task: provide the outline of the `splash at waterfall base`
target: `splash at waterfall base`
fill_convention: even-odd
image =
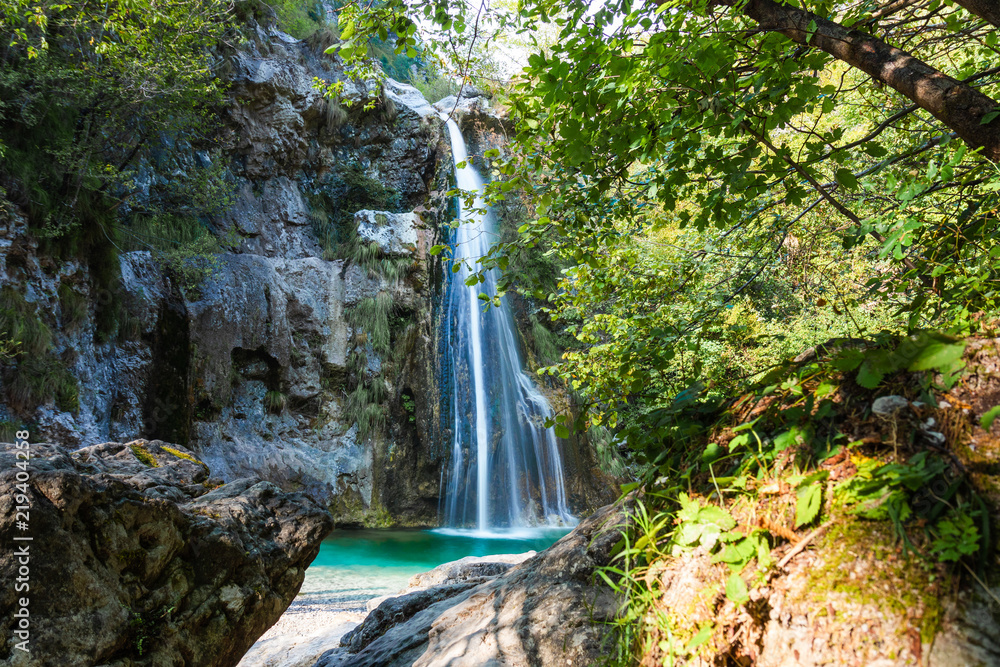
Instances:
[[[495,271],[485,272],[485,283],[470,279],[477,260],[488,252],[496,237],[496,218],[480,197],[485,182],[470,161],[462,133],[456,121],[446,117],[455,166],[455,183],[458,190],[477,193],[472,206],[459,199],[459,225],[451,238],[453,270],[444,295],[443,358],[449,359],[441,405],[450,409],[451,458],[442,473],[444,494],[441,513],[444,525],[454,529],[472,527],[481,533],[541,526],[574,526],[578,521],[569,510],[560,443],[545,423],[554,415],[548,401],[524,371],[513,316],[505,296],[485,310],[479,292],[495,297],[497,278]]]

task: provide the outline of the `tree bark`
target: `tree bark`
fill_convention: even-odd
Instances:
[[[795,42],[817,48],[862,71],[899,92],[930,113],[950,128],[973,149],[981,149],[984,156],[993,161],[1000,161],[1000,116],[983,125],[982,120],[989,113],[1000,108],[1000,104],[978,90],[943,73],[911,55],[869,34],[848,28],[807,11],[769,0],[717,0],[717,4],[729,6],[741,12],[765,30],[779,32]],[[961,0],[962,6],[982,6],[988,9],[997,7],[997,0]]]
[[[1000,28],[1000,2],[997,0],[955,0],[955,3],[962,7],[971,13],[985,20],[996,27]]]

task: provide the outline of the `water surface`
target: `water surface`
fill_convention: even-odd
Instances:
[[[372,598],[392,594],[405,587],[413,575],[432,569],[438,565],[465,557],[542,551],[569,532],[570,528],[540,528],[488,533],[451,529],[423,530],[338,530],[322,543],[319,554],[307,571],[299,597],[345,611],[364,610],[366,602]]]

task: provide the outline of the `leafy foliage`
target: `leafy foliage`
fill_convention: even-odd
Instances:
[[[219,55],[218,44],[238,39],[231,0],[183,0],[179,2],[75,3],[16,1],[0,9],[0,31],[11,40],[0,59],[0,180],[12,201],[27,213],[30,229],[40,239],[42,251],[61,261],[75,256],[87,260],[95,289],[112,297],[99,301],[95,314],[99,341],[114,335],[119,322],[117,251],[123,237],[135,244],[141,219],[160,212],[176,219],[210,213],[227,204],[224,164],[217,159],[209,165],[175,170],[166,185],[153,184],[142,198],[137,197],[143,162],[162,143],[184,142],[209,154],[214,151],[211,134],[218,121],[212,107],[222,100],[222,83],[215,70],[226,61]],[[126,211],[140,219],[130,226]]]

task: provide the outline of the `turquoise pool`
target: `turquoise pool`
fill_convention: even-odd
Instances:
[[[489,533],[449,529],[427,530],[338,530],[322,543],[319,554],[307,571],[300,595],[348,611],[363,610],[368,599],[394,593],[406,586],[410,577],[444,563],[468,556],[482,556],[544,550],[569,532],[570,528],[540,528],[508,533]]]

